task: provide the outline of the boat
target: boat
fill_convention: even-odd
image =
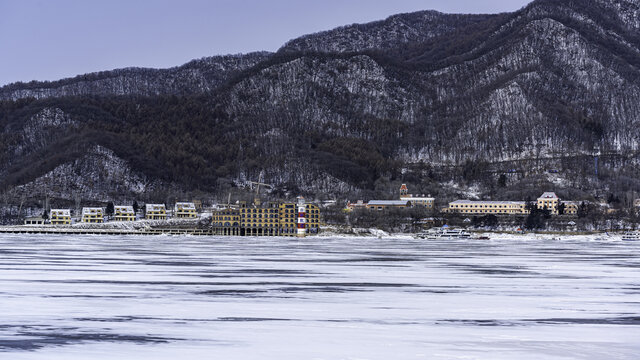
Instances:
[[[429,230],[421,232],[416,234],[416,238],[433,240],[438,239],[458,239],[471,238],[471,234],[468,233],[461,229],[455,229],[446,225],[440,228],[433,228]]]
[[[622,240],[625,241],[640,241],[640,232],[638,231],[627,231],[629,232],[625,232],[622,236]]]

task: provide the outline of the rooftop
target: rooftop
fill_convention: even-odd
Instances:
[[[539,199],[558,199],[558,196],[553,192],[544,192],[540,197]]]
[[[82,209],[82,213],[83,215],[85,214],[100,213],[100,215],[103,211],[103,209],[98,207],[96,208],[90,208],[86,207]]]
[[[524,205],[527,203],[523,201],[482,201],[462,200],[458,200],[450,203],[451,204],[482,204],[503,205]]]
[[[195,209],[195,204],[191,202],[178,202],[175,204],[175,208],[178,209]]]
[[[431,201],[435,201],[435,198],[426,196],[401,196],[400,199],[403,200],[411,201],[414,200]]]
[[[407,200],[372,200],[368,202],[369,207],[370,206],[405,206],[410,202]]]

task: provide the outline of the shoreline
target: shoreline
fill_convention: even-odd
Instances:
[[[82,226],[30,225],[12,225],[0,226],[0,234],[49,234],[72,235],[183,235],[210,236],[227,236],[214,233],[214,229],[189,226],[184,225],[194,225],[193,222],[180,222],[182,223],[164,224],[168,227],[163,227],[138,226],[129,226],[125,223],[99,224],[82,224]],[[387,238],[413,237],[415,233],[391,233],[375,228],[356,228],[337,226],[324,226],[320,233],[306,236],[307,237],[347,237],[364,238],[368,237]],[[559,231],[555,230],[543,231],[533,231],[522,233],[506,230],[497,230],[469,229],[468,232],[475,235],[495,235],[499,236],[509,235],[518,237],[523,236],[594,236],[619,235],[628,230],[594,231]],[[181,225],[180,227],[174,227],[170,225]],[[267,237],[278,237],[276,236],[263,236]]]

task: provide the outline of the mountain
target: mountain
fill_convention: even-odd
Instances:
[[[96,74],[50,83],[15,84],[0,89],[4,101],[0,106],[0,188],[9,193],[17,186],[35,183],[65,164],[73,164],[98,147],[123,161],[140,183],[151,184],[159,192],[198,190],[221,195],[246,180],[261,179],[276,186],[276,192],[298,192],[321,196],[385,196],[399,182],[409,182],[415,190],[446,198],[459,193],[499,198],[524,197],[544,189],[555,189],[567,196],[585,196],[602,191],[624,195],[640,190],[638,153],[640,134],[640,2],[636,0],[537,0],[517,12],[493,15],[448,15],[430,11],[397,15],[383,21],[345,27],[292,40],[274,54],[254,54],[221,68],[227,69],[193,82],[185,73],[204,74],[207,62],[165,70],[118,70],[101,77]],[[132,188],[120,187],[122,196],[138,196]],[[497,178],[507,176],[507,187],[501,190]],[[81,174],[94,172],[81,167],[71,167]],[[119,87],[118,82],[135,85]]]
[[[445,14],[435,11],[421,11],[413,13],[394,15],[382,21],[378,21],[365,24],[355,24],[294,39],[285,44],[279,51],[284,52],[355,52],[374,49],[393,49],[403,44],[418,43],[444,35],[466,27],[473,24],[482,24],[491,19],[499,17],[499,15],[477,15]]]
[[[148,96],[171,95],[184,95],[205,93],[214,89],[242,71],[268,58],[272,54],[267,52],[258,52],[248,54],[207,57],[189,62],[181,66],[167,69],[132,68],[120,69],[82,75],[72,78],[49,82],[14,83],[0,88],[0,100],[15,100],[25,98],[33,98],[40,99],[52,97],[79,96],[116,96],[139,95]]]

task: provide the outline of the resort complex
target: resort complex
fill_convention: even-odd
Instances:
[[[298,197],[297,202],[274,201],[262,203],[258,200],[251,204],[241,201],[211,210],[211,221],[208,232],[217,235],[248,236],[285,236],[300,237],[319,233],[320,225],[320,209],[316,204],[308,203],[302,197]],[[134,222],[141,219],[153,220],[156,225],[171,218],[186,220],[198,220],[201,216],[206,217],[209,213],[200,213],[196,202],[176,202],[172,212],[167,212],[165,204],[145,204],[143,213],[139,219],[134,206],[117,205],[112,207],[113,213],[102,207],[82,207],[80,218],[76,222],[91,224],[97,224],[104,223],[110,220],[114,222]],[[29,217],[24,220],[24,225],[43,225],[68,226],[74,223],[71,209],[52,209],[49,213],[49,221],[43,217]]]

